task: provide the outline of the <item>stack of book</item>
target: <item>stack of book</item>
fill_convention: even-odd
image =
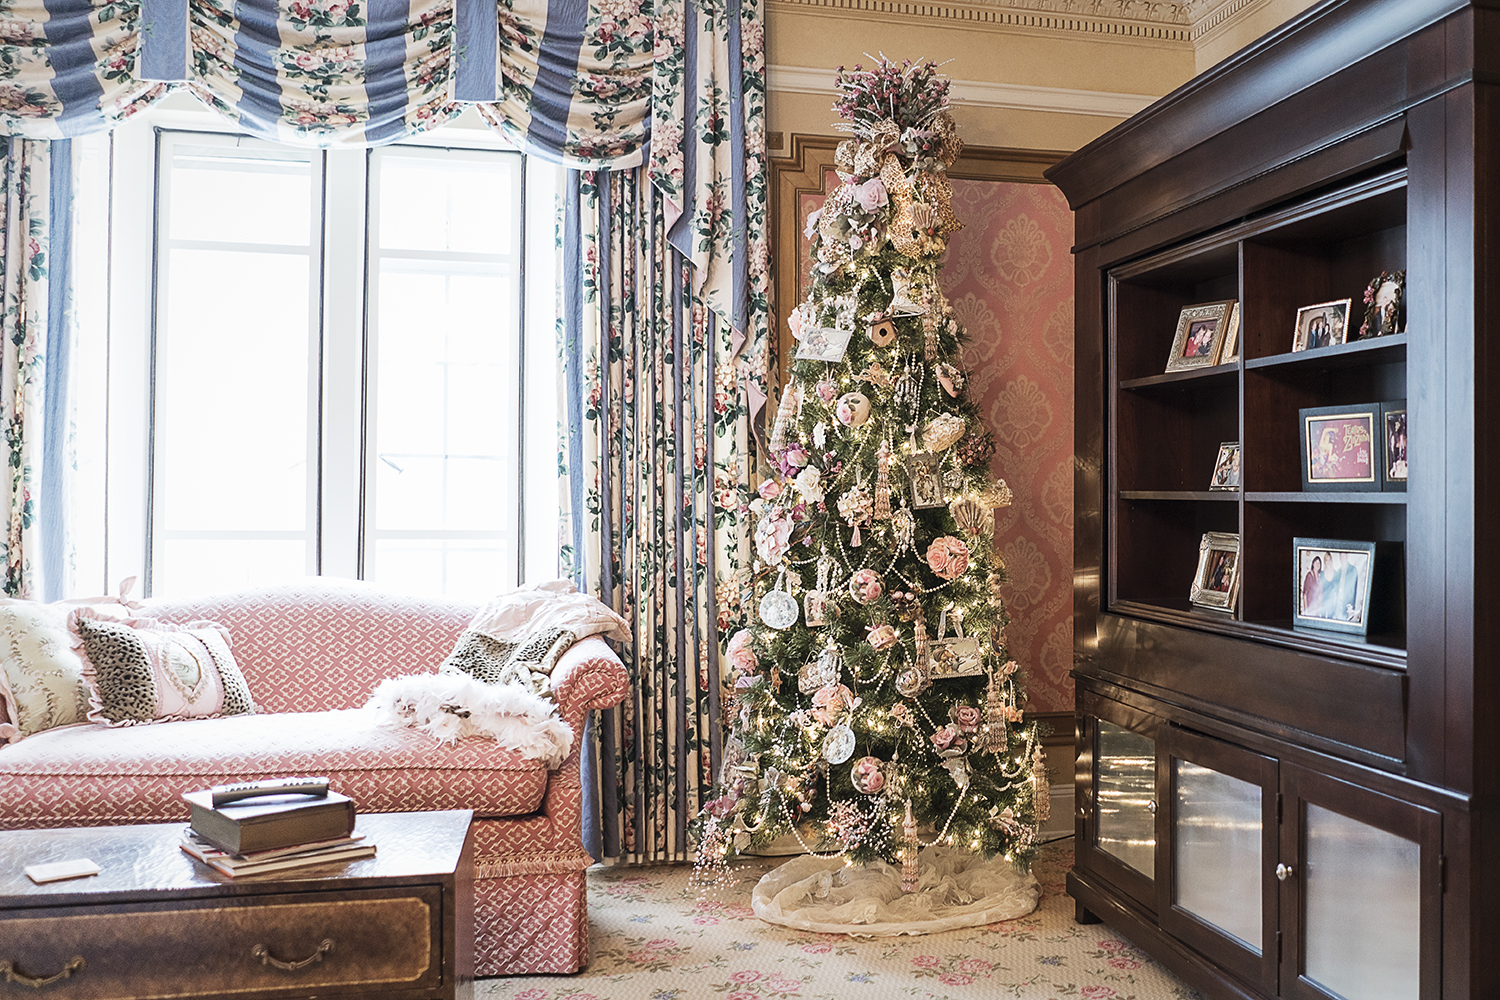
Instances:
[[[223,786],[183,794],[190,807],[190,825],[183,830],[180,849],[227,876],[236,877],[332,862],[342,862],[375,855],[375,845],[355,830],[355,812],[352,800],[306,778],[288,782],[264,782],[241,786]],[[305,790],[288,792],[288,787],[301,787]]]

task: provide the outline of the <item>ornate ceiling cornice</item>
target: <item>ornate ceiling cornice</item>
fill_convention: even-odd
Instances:
[[[821,10],[846,16],[851,14],[882,18],[907,18],[965,22],[975,26],[1032,31],[1073,33],[1087,36],[1191,44],[1243,10],[1264,0],[927,0],[768,0],[769,5]]]

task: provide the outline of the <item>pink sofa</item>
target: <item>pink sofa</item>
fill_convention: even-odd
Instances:
[[[627,693],[627,674],[608,644],[596,636],[573,643],[552,672],[552,695],[575,734],[574,749],[556,771],[481,738],[444,745],[424,733],[374,726],[371,710],[359,710],[381,678],[433,671],[448,655],[476,607],[395,596],[363,585],[321,582],[190,602],[149,602],[142,612],[170,621],[213,620],[228,627],[234,654],[262,714],[111,728],[86,723],[48,730],[0,748],[0,829],[168,822],[187,819],[181,792],[210,785],[290,774],[324,774],[364,812],[472,809],[476,817],[476,974],[572,973],[589,962],[584,870],[591,862],[580,841],[581,809],[579,754],[584,720],[592,709],[616,706]]]

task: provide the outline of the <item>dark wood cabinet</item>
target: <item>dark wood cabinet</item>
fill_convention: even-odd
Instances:
[[[1490,612],[1500,508],[1500,405],[1500,351],[1488,351],[1500,256],[1500,177],[1489,151],[1500,147],[1500,3],[1495,0],[1327,0],[1047,171],[1076,211],[1075,679],[1078,691],[1077,852],[1069,887],[1083,916],[1105,919],[1211,997],[1428,999],[1500,997],[1499,916],[1486,903],[1500,887],[1500,753],[1495,726],[1497,616]],[[1370,607],[1336,614],[1361,620],[1356,632],[1309,627],[1294,539],[1345,540],[1371,546]],[[1305,410],[1374,410],[1371,482],[1308,484]],[[1239,303],[1237,350],[1210,366],[1167,369],[1184,307],[1229,300]],[[1238,538],[1238,595],[1227,611],[1190,600],[1205,534]],[[1405,271],[1403,332],[1359,340],[1367,288],[1377,275]],[[1349,298],[1348,342],[1293,350],[1299,308]],[[1384,407],[1406,415],[1409,478],[1385,478]],[[1210,489],[1221,443],[1240,444],[1239,487]]]

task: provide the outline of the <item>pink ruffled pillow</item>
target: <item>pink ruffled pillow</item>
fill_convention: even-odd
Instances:
[[[75,645],[85,662],[84,672],[91,685],[89,720],[115,726],[252,713],[256,710],[246,681],[231,652],[229,632],[220,623],[194,622],[182,626],[150,618],[110,620],[96,614],[89,608],[79,608],[70,617],[70,629],[76,637]]]

